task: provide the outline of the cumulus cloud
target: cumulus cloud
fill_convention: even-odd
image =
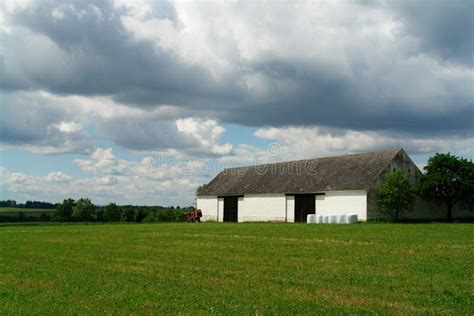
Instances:
[[[114,174],[118,175],[126,173],[128,167],[126,162],[122,160],[116,158],[112,151],[111,147],[107,149],[99,148],[91,155],[90,159],[77,159],[74,161],[80,168],[86,172],[90,172],[95,173],[99,172],[107,174]]]
[[[263,128],[256,131],[254,136],[278,142],[280,158],[288,159],[295,158],[307,158],[358,152],[365,152],[398,148],[404,148],[409,154],[431,154],[435,152],[440,152],[453,150],[467,156],[474,156],[474,137],[466,138],[457,137],[436,139],[430,138],[414,137],[410,138],[402,134],[398,135],[368,131],[364,132],[351,130],[332,129],[317,127],[290,127],[286,128]]]
[[[220,139],[225,129],[214,120],[191,117],[185,117],[190,113],[172,105],[164,105],[150,109],[137,108],[118,103],[107,97],[62,96],[43,91],[19,91],[0,94],[5,103],[1,105],[3,114],[0,118],[0,142],[10,146],[19,146],[42,154],[75,153],[87,154],[94,151],[95,147],[94,143],[98,139],[109,139],[122,146],[129,149],[149,151],[168,151],[173,149],[182,154],[191,153],[202,155],[217,155],[228,154],[232,149],[231,144],[221,144]]]
[[[197,142],[201,147],[208,148],[210,152],[215,154],[224,155],[229,154],[232,149],[232,145],[228,143],[220,145],[219,142],[221,137],[225,130],[222,126],[219,126],[215,120],[204,120],[192,118],[186,118],[184,119],[179,119],[176,121],[176,125],[179,132],[189,136]]]
[[[56,183],[65,183],[70,182],[73,178],[66,174],[60,171],[56,172],[52,172],[48,174],[45,178],[45,179],[47,182]]]

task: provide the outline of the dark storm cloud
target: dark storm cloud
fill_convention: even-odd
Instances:
[[[397,16],[403,24],[402,32],[412,35],[420,39],[423,50],[433,53],[444,59],[456,62],[468,64],[472,67],[474,64],[474,1],[466,0],[454,0],[450,1],[436,0],[430,1],[393,1],[392,4],[398,14]]]
[[[0,142],[5,144],[30,147],[35,151],[54,154],[57,153],[89,153],[93,147],[90,136],[82,130],[61,130],[61,124],[68,123],[73,117],[62,108],[53,106],[47,106],[47,101],[27,93],[13,94],[0,94],[0,98],[3,104],[1,109],[0,124]]]
[[[145,120],[135,121],[124,118],[122,119],[116,119],[102,123],[99,128],[99,133],[104,136],[111,139],[118,144],[125,147],[140,150],[154,149],[157,148],[163,149],[168,148],[183,149],[192,147],[196,144],[194,140],[177,136],[177,130],[174,121],[164,121],[158,122],[155,120]]]
[[[363,130],[383,130],[412,133],[420,135],[472,134],[474,110],[472,86],[473,18],[471,1],[437,2],[393,2],[387,6],[393,11],[393,18],[403,25],[396,35],[401,44],[407,36],[419,39],[419,44],[393,55],[373,55],[377,44],[355,43],[345,51],[341,63],[347,64],[347,69],[339,71],[316,51],[313,58],[281,57],[275,51],[251,60],[239,57],[239,52],[229,53],[229,62],[233,64],[233,72],[216,78],[209,67],[182,61],[179,56],[148,41],[135,41],[121,23],[121,15],[126,13],[126,7],[114,7],[109,1],[79,1],[64,2],[48,1],[37,3],[31,8],[13,14],[9,19],[15,31],[5,34],[2,41],[7,48],[2,54],[0,84],[3,90],[27,90],[44,89],[62,95],[109,96],[119,102],[135,107],[146,108],[166,104],[177,105],[198,116],[214,117],[226,122],[255,126],[315,125]],[[104,122],[99,131],[115,131],[109,134],[117,143],[130,148],[142,149],[172,146],[187,146],[186,142],[173,141],[173,136],[161,132],[147,123],[129,121],[122,124]],[[159,2],[148,14],[149,18],[166,19],[177,25],[181,24],[179,17],[168,2]],[[14,126],[4,125],[2,131],[7,139],[42,138],[42,134],[29,136]],[[459,63],[457,70],[460,74],[443,76],[432,70],[436,63]],[[265,87],[263,93],[257,93],[243,84],[245,76],[260,76]],[[38,33],[52,43],[29,47],[28,39]],[[420,56],[429,56],[434,64],[424,61],[414,62]],[[390,10],[380,3],[366,3],[368,7],[379,6],[385,10]],[[60,8],[62,16],[53,19],[52,12]],[[28,48],[39,53],[25,52]],[[13,106],[5,103],[4,108]]]
[[[58,94],[101,95],[114,95],[119,99],[147,105],[178,103],[189,94],[195,94],[207,84],[207,74],[202,69],[176,62],[171,55],[155,50],[150,43],[132,42],[120,22],[120,10],[115,10],[109,1],[79,1],[65,2],[69,5],[59,6],[57,2],[52,1],[41,5],[37,5],[31,10],[22,11],[13,17],[15,25],[20,25],[45,36],[55,43],[65,54],[60,55],[65,61],[54,59],[47,55],[37,56],[35,63],[47,63],[53,66],[58,62],[68,63],[67,78],[49,76],[47,72],[36,74],[27,69],[22,80],[13,80],[22,69],[10,69],[11,76],[5,76],[0,82],[4,88],[25,89],[45,89]],[[11,59],[22,59],[22,56],[13,56],[24,48],[23,43],[19,43],[16,34],[7,34],[5,40],[6,46],[10,48],[7,53]],[[65,16],[61,18],[53,18],[51,14],[55,8],[60,8]],[[160,14],[164,9],[157,8],[157,15],[169,18],[172,14]],[[98,8],[102,15],[98,16],[92,9],[92,5]]]

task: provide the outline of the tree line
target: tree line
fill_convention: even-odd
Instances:
[[[39,201],[33,201],[27,200],[24,204],[20,203],[18,203],[14,200],[0,200],[0,207],[22,208],[29,209],[55,209],[57,205],[57,203],[55,204],[47,202]]]
[[[185,213],[193,207],[182,208],[179,206],[168,206],[170,207],[157,206],[116,205],[116,203],[110,203],[105,206],[95,206],[89,198],[84,197],[77,200],[69,198],[62,201],[64,202],[54,204],[53,212],[49,211],[34,215],[25,208],[20,208],[26,211],[20,211],[15,216],[9,212],[5,214],[0,213],[0,222],[45,222],[49,221],[56,222],[133,222],[137,223],[168,222],[179,222],[185,220]],[[9,207],[15,207],[13,203],[8,203]]]
[[[51,218],[51,221],[60,222],[87,222],[91,221],[102,222],[143,222],[147,223],[156,222],[179,222],[185,220],[185,213],[189,208],[172,207],[166,208],[155,206],[136,206],[128,205],[120,206],[115,203],[110,203],[105,206],[96,206],[87,198],[82,198],[75,200],[69,198],[65,200],[57,206]]]
[[[413,186],[410,182],[409,178],[401,172],[395,172],[388,175],[379,189],[377,195],[377,203],[380,211],[391,216],[394,221],[398,221],[402,214],[412,211],[416,195],[426,200],[442,204],[446,209],[446,219],[451,222],[453,218],[453,207],[460,204],[463,208],[474,210],[474,163],[470,160],[447,153],[447,154],[438,153],[429,158],[427,165],[424,168],[425,173],[419,184]]]

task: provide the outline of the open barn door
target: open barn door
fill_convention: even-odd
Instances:
[[[315,214],[315,194],[296,194],[295,197],[295,207],[294,222],[306,222],[307,216],[309,214]]]
[[[224,214],[223,221],[226,222],[238,222],[238,196],[225,196],[224,199]]]

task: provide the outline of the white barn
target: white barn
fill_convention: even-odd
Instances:
[[[360,220],[387,218],[377,211],[376,193],[384,178],[388,173],[402,171],[415,184],[421,179],[422,173],[402,149],[386,151],[293,161],[238,168],[231,168],[223,170],[208,184],[199,190],[197,197],[197,208],[202,210],[203,221],[235,222],[260,221],[305,222],[308,214],[327,215],[357,214]],[[445,213],[443,209],[417,199],[414,212],[410,213],[410,218],[443,217]],[[430,208],[430,214],[422,213]]]

